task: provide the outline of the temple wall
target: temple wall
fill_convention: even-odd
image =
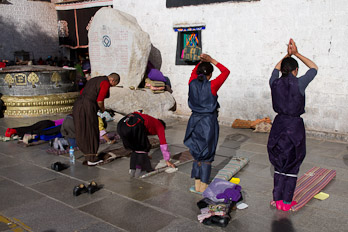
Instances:
[[[220,122],[232,122],[237,118],[253,120],[268,116],[274,118],[268,81],[275,64],[286,54],[286,44],[291,36],[297,43],[299,52],[311,59],[319,66],[319,73],[306,90],[306,113],[303,117],[307,128],[312,130],[348,134],[348,124],[346,120],[348,116],[348,87],[346,63],[348,59],[348,46],[346,45],[348,36],[348,16],[346,12],[348,1],[342,0],[329,1],[325,0],[266,0],[236,3],[232,2],[205,5],[174,8],[166,8],[166,1],[160,0],[143,1],[139,0],[114,0],[114,8],[121,10],[135,16],[143,30],[150,34],[151,41],[155,49],[159,54],[155,57],[159,63],[160,69],[171,81],[177,105],[177,115],[189,115],[190,111],[187,105],[188,81],[193,66],[175,65],[175,57],[177,42],[177,33],[173,29],[173,24],[190,24],[202,23],[206,25],[206,29],[202,31],[203,52],[207,53],[230,69],[230,76],[218,93],[221,107],[220,112]],[[299,75],[304,74],[307,69],[300,61]],[[215,69],[213,77],[220,72]]]
[[[57,25],[57,14],[55,8],[55,4],[56,0],[51,1],[38,1],[16,0],[7,0],[5,4],[0,4],[0,59],[14,60],[14,52],[23,50],[30,53],[30,59],[38,60],[41,56],[45,60],[50,54],[52,57],[59,56],[58,32]]]

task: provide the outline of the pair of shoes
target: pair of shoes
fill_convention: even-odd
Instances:
[[[130,168],[129,173],[131,177],[135,177],[135,173],[136,169],[131,169]]]
[[[276,207],[278,210],[282,210],[283,204],[283,200],[279,200],[274,203],[276,203]]]
[[[282,208],[283,211],[289,211],[292,207],[293,206],[297,204],[297,202],[296,201],[292,201],[291,204],[287,204],[283,203]]]
[[[99,186],[98,185],[95,181],[92,181],[87,187],[83,184],[81,184],[77,186],[74,187],[73,191],[73,195],[75,196],[79,196],[80,194],[88,192],[90,194],[92,194],[102,188]]]
[[[52,164],[51,165],[51,169],[59,172],[67,168],[68,168],[68,166],[60,162],[56,162]]]

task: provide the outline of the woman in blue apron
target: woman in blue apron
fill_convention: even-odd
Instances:
[[[306,144],[305,129],[303,120],[300,116],[305,112],[305,90],[309,83],[313,80],[317,73],[318,68],[315,63],[300,54],[298,51],[294,41],[291,38],[288,47],[288,53],[276,66],[269,81],[271,89],[273,109],[277,114],[274,120],[270,134],[267,147],[269,155],[269,159],[275,169],[274,178],[273,200],[275,201],[278,210],[288,211],[296,202],[291,201],[295,190],[298,172],[306,154]],[[298,69],[298,64],[296,60],[290,56],[295,55],[299,59],[310,69],[302,76],[297,79]],[[282,74],[279,79],[279,70]]]
[[[191,177],[195,179],[195,187],[190,189],[193,192],[203,192],[207,188],[211,170],[211,164],[214,159],[219,136],[218,111],[219,106],[217,92],[229,75],[230,71],[225,67],[207,54],[201,54],[201,61],[193,70],[189,82],[189,93],[188,104],[192,112],[191,116],[188,122],[185,136],[184,143],[189,149],[194,159]],[[211,81],[210,80],[213,70],[213,64],[222,72],[218,77]]]

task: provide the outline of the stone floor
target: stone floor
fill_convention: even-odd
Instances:
[[[29,147],[24,147],[14,141],[0,143],[0,231],[43,231],[47,232],[66,231],[222,231],[262,231],[303,231],[307,232],[322,231],[348,231],[348,157],[347,144],[307,138],[307,156],[301,168],[300,175],[315,165],[337,170],[337,177],[325,187],[323,192],[330,194],[329,198],[323,201],[313,199],[298,212],[280,212],[269,205],[272,195],[272,170],[267,156],[266,145],[268,134],[254,133],[248,129],[234,129],[221,125],[219,144],[213,170],[213,175],[233,156],[250,157],[250,163],[235,176],[241,179],[245,202],[250,206],[246,209],[231,212],[232,219],[226,228],[204,226],[197,221],[198,210],[196,203],[201,197],[188,191],[193,182],[190,177],[191,163],[182,165],[176,173],[162,173],[143,179],[136,179],[128,177],[129,158],[121,158],[103,166],[95,167],[86,167],[81,164],[82,153],[76,152],[78,159],[76,164],[61,172],[56,172],[50,169],[51,164],[58,161],[68,163],[68,156],[57,156],[46,153],[47,143]],[[187,122],[179,119],[167,119],[167,138],[172,154],[186,150],[182,143]],[[3,136],[7,127],[30,125],[45,118],[24,118],[20,119],[2,118],[0,122],[0,132]],[[91,195],[86,193],[75,198],[72,193],[73,187],[81,183],[87,184],[93,180],[102,185],[103,189]],[[159,149],[153,149],[153,162],[161,156]],[[116,123],[109,123],[108,130],[116,130]],[[100,149],[106,149],[108,145],[102,145]],[[59,115],[49,119],[59,119]],[[122,146],[118,143],[112,146]]]

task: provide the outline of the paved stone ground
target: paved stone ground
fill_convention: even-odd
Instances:
[[[204,226],[197,221],[198,210],[196,203],[201,197],[188,191],[193,182],[190,177],[191,163],[180,166],[175,174],[162,173],[143,179],[136,179],[128,177],[129,158],[121,158],[101,167],[86,167],[81,164],[82,154],[77,151],[78,163],[61,172],[56,172],[50,169],[51,164],[58,161],[68,163],[68,156],[57,156],[46,153],[48,143],[30,147],[24,147],[14,141],[8,142],[0,142],[0,231],[43,231],[47,232],[64,231],[229,231],[303,231],[307,232],[322,231],[348,231],[348,157],[347,144],[307,138],[307,156],[301,168],[300,175],[315,165],[337,170],[337,176],[323,191],[331,196],[323,201],[313,199],[298,212],[280,212],[270,206],[273,185],[272,170],[267,156],[266,145],[268,134],[254,133],[248,129],[234,129],[221,125],[219,144],[213,170],[213,175],[233,156],[244,156],[250,158],[250,163],[235,176],[240,178],[244,194],[244,202],[248,204],[249,208],[232,212],[232,220],[226,228]],[[186,122],[178,119],[169,119],[166,133],[172,154],[186,150],[182,142],[186,127]],[[0,132],[3,136],[7,127],[30,125],[45,118],[0,118]],[[81,183],[87,184],[93,180],[103,185],[103,189],[91,195],[86,193],[75,198],[72,193],[73,187]],[[152,150],[153,161],[162,157],[159,149]],[[109,123],[108,130],[116,130],[116,123]],[[109,145],[102,145],[100,149],[104,149]],[[56,116],[49,119],[57,119],[62,117]],[[122,146],[118,143],[112,146]]]

